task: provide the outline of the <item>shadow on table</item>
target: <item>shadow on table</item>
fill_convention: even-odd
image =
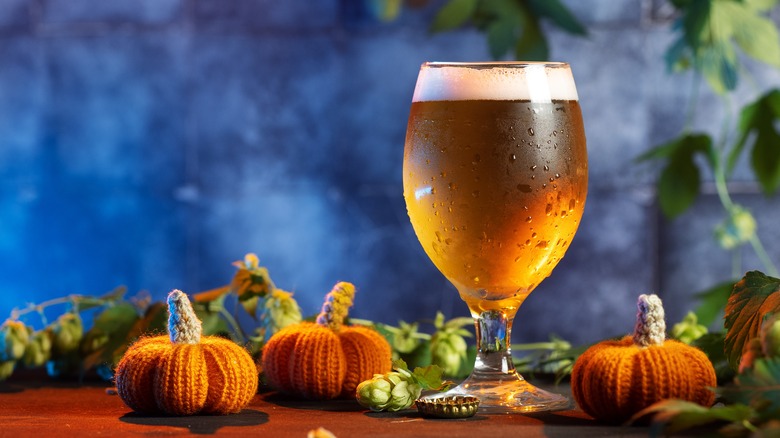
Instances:
[[[336,412],[359,412],[366,409],[361,407],[354,398],[337,399],[322,401],[314,401],[304,400],[279,393],[272,392],[262,396],[264,401],[275,405],[287,408],[305,410],[314,410]]]
[[[126,423],[138,425],[179,427],[184,428],[195,434],[213,434],[220,428],[226,426],[254,426],[263,424],[268,422],[268,414],[254,409],[244,409],[239,414],[225,415],[213,415],[191,416],[176,417],[162,416],[152,416],[144,415],[133,412],[128,413],[120,417],[119,420]]]

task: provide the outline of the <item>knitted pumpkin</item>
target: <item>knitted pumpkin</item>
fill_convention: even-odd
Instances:
[[[119,396],[132,409],[141,413],[179,415],[236,413],[246,406],[256,393],[258,382],[257,370],[253,360],[246,350],[229,340],[215,336],[201,337],[201,323],[197,318],[186,295],[175,289],[167,298],[170,313],[168,329],[169,336],[144,337],[129,347],[117,366],[115,379]]]
[[[361,382],[391,369],[391,349],[384,337],[374,330],[366,327],[342,325],[353,302],[355,288],[351,283],[339,282],[329,293],[315,323],[302,323],[289,326],[273,335],[263,349],[262,360],[263,373],[270,386],[283,392],[309,399],[320,400],[331,399],[341,396],[354,397],[356,387]]]
[[[664,313],[661,301],[656,295],[640,295],[638,305],[637,322],[633,336],[627,336],[620,340],[603,341],[589,348],[576,360],[571,377],[572,393],[579,406],[587,413],[596,419],[612,423],[622,423],[644,408],[664,399],[682,399],[708,407],[713,404],[715,395],[708,387],[716,387],[716,377],[712,364],[705,354],[696,348],[675,340],[665,340],[665,330]]]

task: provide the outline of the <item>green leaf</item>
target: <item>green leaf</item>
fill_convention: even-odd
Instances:
[[[698,196],[699,192],[700,176],[698,168],[695,164],[691,156],[681,156],[671,161],[663,170],[660,176],[658,184],[658,194],[660,206],[662,211],[666,217],[671,218],[677,217],[688,209],[693,203]]]
[[[697,53],[695,64],[710,86],[716,93],[721,94],[735,89],[738,78],[736,54],[732,45],[728,42],[714,43],[708,46],[701,47]]]
[[[558,0],[529,0],[529,7],[539,16],[548,18],[557,26],[571,34],[583,36],[587,35],[587,30],[565,6]]]
[[[433,32],[439,32],[453,29],[465,24],[474,13],[478,4],[478,0],[451,0],[439,10],[431,25],[430,30]]]
[[[220,316],[220,312],[224,307],[224,302],[226,295],[224,293],[211,301],[203,302],[193,301],[192,303],[196,316],[201,320],[202,326],[203,335],[212,335],[230,333],[231,331],[225,320]]]
[[[86,348],[91,351],[91,346],[96,345],[96,340],[100,339],[98,348],[93,351],[84,360],[84,368],[88,369],[95,365],[103,363],[112,364],[119,358],[114,357],[114,352],[119,348],[127,344],[129,333],[139,318],[135,308],[132,304],[125,302],[108,308],[95,317],[92,328],[87,332],[81,342],[82,350]]]
[[[488,46],[493,59],[501,59],[515,43],[517,39],[517,27],[516,23],[510,20],[497,20],[488,25],[486,30]]]
[[[706,290],[696,294],[696,298],[701,302],[694,312],[700,324],[707,326],[711,325],[725,308],[725,306],[737,280],[730,280],[718,284]]]
[[[717,392],[727,399],[739,403],[760,407],[760,412],[764,417],[775,418],[780,414],[780,358],[760,358],[755,360],[752,368],[736,377],[735,384],[720,388]]]
[[[775,89],[766,94],[744,111],[740,127],[743,133],[755,133],[752,146],[751,164],[764,192],[768,194],[774,193],[780,186],[780,133],[775,125],[780,121],[780,90]],[[742,126],[743,119],[746,126]]]
[[[665,432],[674,433],[689,429],[694,427],[717,422],[740,422],[751,420],[755,415],[754,409],[746,405],[738,404],[727,406],[718,406],[711,408],[707,408],[695,403],[681,400],[670,399],[658,402],[643,410],[632,417],[632,422],[649,415],[653,415],[653,422],[666,424]]]
[[[735,286],[726,306],[724,319],[727,332],[725,340],[725,353],[731,367],[736,370],[738,366],[745,344],[751,339],[759,336],[761,323],[765,315],[769,313],[780,311],[780,279],[774,278],[757,271],[750,271]]]
[[[707,355],[715,370],[718,383],[729,382],[734,378],[735,372],[730,366],[724,352],[725,332],[707,333],[693,342],[693,345],[701,350]]]
[[[549,55],[548,44],[545,36],[541,29],[537,17],[528,17],[523,27],[521,35],[516,44],[515,49],[515,53],[516,59],[520,59],[530,61],[546,61]]]
[[[766,12],[772,9],[778,2],[778,0],[743,0],[743,3],[747,5],[749,8],[757,11]]]
[[[637,158],[637,162],[653,159],[666,159],[667,163],[660,175],[657,188],[660,206],[665,215],[670,218],[675,217],[687,210],[697,197],[699,192],[700,177],[699,170],[694,161],[696,154],[702,154],[712,166],[717,159],[711,138],[704,134],[687,134],[649,151]]]
[[[699,48],[701,41],[706,39],[706,32],[709,27],[711,0],[692,0],[686,5],[677,6],[684,9],[682,20],[682,28],[684,37],[689,46],[695,51]]]
[[[776,67],[780,66],[780,37],[776,26],[771,20],[763,16],[753,14],[745,5],[733,3],[722,2],[723,7],[731,6],[729,12],[734,22],[734,39],[742,50],[748,55],[757,60]]]
[[[413,372],[414,377],[424,390],[441,390],[450,383],[442,380],[443,370],[436,365],[430,365],[425,367],[416,367]]]

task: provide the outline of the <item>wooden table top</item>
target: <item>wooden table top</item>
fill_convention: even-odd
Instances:
[[[452,420],[423,418],[414,410],[398,413],[373,413],[362,408],[353,400],[340,400],[325,402],[300,401],[271,392],[257,394],[248,407],[238,414],[223,416],[161,417],[142,416],[131,411],[110,388],[110,383],[94,381],[83,384],[45,379],[16,379],[14,375],[8,382],[0,382],[0,436],[41,436],[142,435],[158,434],[173,435],[251,435],[271,437],[306,437],[308,431],[322,426],[339,437],[460,437],[564,437],[568,438],[613,436],[632,437],[647,437],[649,429],[641,427],[619,427],[599,424],[577,409],[548,413],[520,415],[477,415],[471,418]],[[568,385],[564,384],[549,390],[568,394]]]

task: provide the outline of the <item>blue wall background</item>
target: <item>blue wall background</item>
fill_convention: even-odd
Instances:
[[[441,0],[419,10],[405,10],[395,22],[383,23],[371,17],[364,0],[279,1],[267,0],[0,0],[0,317],[14,307],[72,293],[99,294],[125,284],[131,293],[146,289],[158,300],[174,287],[193,293],[228,283],[234,271],[231,262],[255,251],[280,288],[294,291],[306,315],[318,311],[322,296],[337,280],[352,280],[360,289],[354,315],[389,323],[432,317],[439,308],[449,316],[467,316],[466,307],[425,256],[409,226],[402,197],[401,166],[406,118],[419,64],[427,60],[488,60],[485,37],[469,29],[432,36],[426,29]],[[549,29],[552,57],[572,63],[585,116],[591,166],[590,194],[581,227],[565,259],[520,309],[514,341],[543,340],[552,332],[579,343],[627,332],[632,328],[636,295],[656,290],[665,299],[670,321],[678,321],[695,302],[694,293],[730,276],[732,258],[711,239],[711,229],[723,216],[710,184],[693,209],[671,224],[660,217],[653,194],[657,168],[632,162],[636,155],[680,133],[691,84],[690,75],[669,76],[661,59],[673,38],[669,6],[661,0],[566,0],[566,4],[590,30],[587,40]],[[780,261],[776,221],[777,199],[760,196],[745,162],[737,172],[736,200],[753,208],[774,261]],[[717,97],[703,90],[695,128],[717,134],[724,115]],[[759,86],[741,85],[734,104],[749,102],[780,80],[777,70],[748,64]],[[750,251],[745,251],[744,269],[761,267]]]

